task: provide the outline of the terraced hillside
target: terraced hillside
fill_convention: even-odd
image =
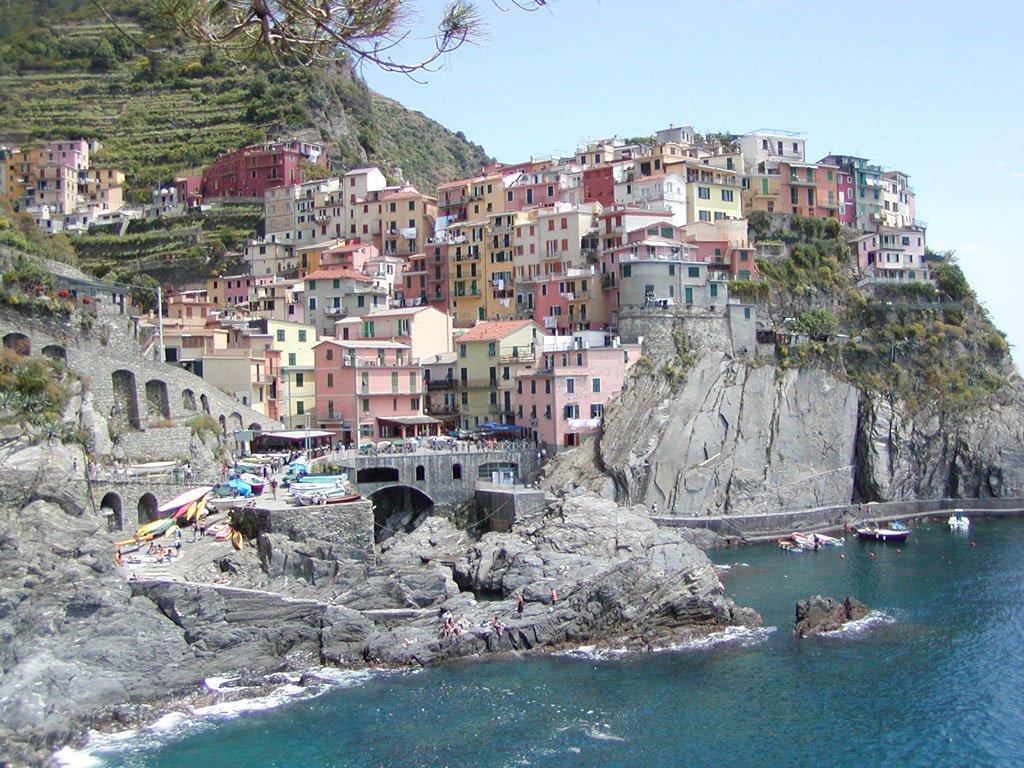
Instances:
[[[144,3],[121,0],[118,27],[89,16],[91,6],[76,0],[50,0],[43,14],[10,22],[0,40],[0,143],[83,136],[98,139],[105,145],[99,162],[124,169],[129,176],[129,196],[140,201],[148,196],[148,189],[180,172],[206,163],[218,153],[256,141],[292,134],[327,143],[341,168],[374,161],[389,173],[401,167],[405,178],[431,190],[438,181],[475,170],[488,160],[482,149],[420,114],[407,112],[393,102],[376,96],[346,67],[316,72],[305,68],[241,67],[186,44],[144,13]],[[141,42],[147,51],[133,45],[128,38]]]

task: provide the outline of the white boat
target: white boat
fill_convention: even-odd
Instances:
[[[808,534],[795,532],[791,536],[792,540],[805,549],[814,549],[825,546],[844,546],[844,540],[823,534],[817,533]]]
[[[968,531],[970,526],[970,521],[968,517],[964,515],[962,510],[958,509],[948,518],[948,525],[951,531]]]

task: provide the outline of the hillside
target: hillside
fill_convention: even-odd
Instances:
[[[129,196],[135,200],[146,200],[149,188],[184,170],[200,166],[221,152],[268,138],[291,135],[328,143],[341,168],[373,162],[394,177],[400,168],[404,178],[430,191],[439,181],[472,172],[488,160],[482,149],[419,113],[413,113],[371,91],[347,66],[323,70],[235,65],[187,43],[148,14],[138,0],[119,0],[107,6],[117,10],[118,26],[105,21],[91,4],[74,0],[52,0],[22,6],[0,24],[0,142],[22,142],[83,136],[100,140],[104,146],[97,162],[124,169],[129,176]]]

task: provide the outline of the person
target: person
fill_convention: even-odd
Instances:
[[[197,540],[198,528],[194,523],[191,527],[192,536],[191,538],[191,542],[195,542]]]
[[[206,521],[205,516],[199,521],[199,534],[200,538],[204,538],[206,535]]]
[[[78,469],[78,464],[77,457],[73,459],[72,469],[72,473],[73,475],[77,475]]]
[[[275,499],[277,498],[276,491],[277,493],[278,483],[276,478],[272,478],[270,484],[273,498]]]
[[[657,503],[656,501],[652,503],[652,515],[657,515],[658,507],[657,508]]]
[[[524,613],[525,603],[524,595],[520,594],[517,600],[517,612],[520,616]]]
[[[494,631],[499,638],[501,637],[504,627],[497,613],[492,617],[491,626]]]
[[[550,596],[552,605],[556,605],[558,597],[555,587],[552,587],[550,591]]]
[[[180,555],[182,544],[180,537],[176,537],[175,544],[175,550],[177,555]]]
[[[119,566],[124,564],[122,553],[120,548],[117,548],[115,554],[115,563]]]

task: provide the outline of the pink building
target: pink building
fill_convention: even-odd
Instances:
[[[638,345],[621,346],[617,338],[591,332],[567,337],[546,337],[534,370],[522,372],[517,376],[514,400],[516,423],[530,426],[534,440],[551,453],[578,445],[582,440],[600,433],[605,406],[610,399],[621,391],[626,372],[641,357]]]
[[[306,180],[300,161],[307,161],[327,167],[327,158],[321,146],[299,141],[289,141],[252,145],[219,156],[210,167],[202,171],[202,192],[204,198],[259,198],[261,202],[267,189],[296,184]]]
[[[316,400],[316,411],[320,427],[337,432],[346,443],[355,443],[357,434],[365,441],[438,434],[440,422],[424,413],[424,395],[423,374],[418,362],[409,358],[409,345],[390,341],[325,339],[314,347]]]

